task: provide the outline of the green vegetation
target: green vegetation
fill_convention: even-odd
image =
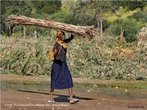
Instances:
[[[88,0],[75,0],[71,1],[69,0],[62,2],[60,0],[32,1],[24,1],[20,0],[16,1],[6,1],[2,0],[1,3],[2,8],[1,15],[1,34],[3,35],[1,38],[1,46],[0,53],[1,51],[0,62],[1,72],[5,74],[9,74],[10,73],[14,74],[31,75],[45,75],[50,74],[50,69],[52,62],[50,62],[47,56],[47,52],[53,44],[54,36],[54,31],[51,30],[33,26],[26,26],[26,37],[27,38],[23,39],[23,26],[13,25],[8,25],[4,23],[5,18],[11,14],[19,14],[36,18],[44,19],[46,15],[50,19],[57,21],[71,24],[80,25],[93,25],[100,30],[100,20],[103,19],[103,30],[104,32],[102,38],[98,33],[92,40],[88,41],[78,36],[76,36],[72,43],[69,44],[69,49],[67,57],[69,66],[72,73],[75,77],[84,77],[104,79],[111,79],[134,80],[147,80],[147,74],[146,70],[147,66],[146,57],[146,48],[137,49],[137,35],[139,31],[142,27],[147,26],[147,2],[142,0],[125,1],[114,1],[106,0],[102,1]],[[125,41],[119,40],[118,38],[121,33],[124,29],[124,35]],[[35,38],[34,31],[38,32],[37,33]]]
[[[91,78],[108,79],[112,79],[135,80],[146,80],[147,78],[146,70],[147,64],[145,57],[146,53],[146,49],[142,49],[139,52],[136,48],[135,43],[129,44],[123,43],[119,40],[115,38],[111,37],[107,35],[103,35],[103,37],[99,37],[99,35],[98,35],[90,41],[87,41],[81,38],[75,38],[72,43],[69,44],[68,53],[67,55],[68,59],[68,63],[70,67],[72,74],[76,77],[87,77]],[[52,62],[49,60],[46,52],[47,52],[49,48],[50,46],[51,48],[53,39],[47,40],[49,38],[45,38],[37,39],[37,43],[36,43],[32,41],[35,40],[30,38],[25,41],[19,42],[20,38],[13,38],[10,42],[10,37],[9,40],[10,44],[4,45],[4,46],[1,50],[2,56],[1,63],[0,65],[3,73],[7,74],[11,73],[15,74],[32,75],[46,75],[50,74],[50,69]]]
[[[138,25],[139,25],[138,22],[137,22],[134,20],[128,20],[130,19],[123,21],[125,20],[117,20],[114,22],[113,23],[111,26],[113,27],[111,27],[111,31],[114,35],[118,35],[116,36],[120,35],[120,34],[122,30],[123,28],[124,30],[124,36],[126,41],[128,42],[132,42],[137,40],[137,36],[136,36],[138,32],[139,28],[140,29]]]

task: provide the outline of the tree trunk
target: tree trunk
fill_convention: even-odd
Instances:
[[[23,37],[25,41],[26,38],[26,27],[24,25],[23,30]]]
[[[77,34],[84,37],[92,38],[95,34],[96,33],[94,27],[95,26],[78,26],[64,23],[56,22],[52,20],[48,20],[36,19],[24,16],[18,15],[10,15],[5,21],[6,23],[11,24],[27,25],[32,25],[44,27],[49,28],[60,30],[72,33]]]
[[[101,32],[101,36],[102,38],[103,30],[103,21],[101,17],[101,29],[100,34]]]

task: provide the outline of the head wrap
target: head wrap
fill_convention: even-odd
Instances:
[[[67,46],[65,42],[61,40],[60,39],[60,35],[65,33],[62,33],[64,32],[58,31],[56,33],[56,42],[60,45],[65,48],[67,48]]]
[[[62,33],[59,31],[56,32],[56,37],[60,36]]]

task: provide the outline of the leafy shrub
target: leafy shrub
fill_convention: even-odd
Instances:
[[[123,25],[124,31],[125,40],[128,42],[132,42],[136,40],[137,40],[137,33],[139,29],[138,30],[137,22],[132,20],[129,20],[125,21]]]
[[[50,69],[48,60],[47,59],[46,51],[47,51],[45,47],[43,49],[43,45],[42,40],[35,44],[33,43],[33,39],[29,39],[29,41],[27,42],[23,42],[19,44],[19,43],[12,44],[12,45],[10,50],[7,50],[7,47],[2,49],[1,52],[3,53],[3,57],[0,61],[1,61],[0,67],[2,68],[3,72],[7,71],[7,73],[12,73],[26,75],[45,75],[49,74]],[[11,45],[11,44],[7,44],[7,45]]]
[[[118,23],[114,23],[111,27],[111,32],[115,35],[120,35],[121,29],[121,25]]]
[[[65,11],[60,10],[62,11],[59,11],[49,16],[49,18],[59,22],[66,22],[67,20],[67,16],[69,15],[63,12]]]
[[[140,24],[135,20],[131,19],[128,19],[124,20],[117,20],[114,22],[113,23],[111,27],[111,30],[112,34],[116,35],[120,35],[120,34],[122,30],[123,28],[124,30],[124,36],[126,41],[128,42],[132,42],[136,40],[137,40],[137,36],[136,36],[138,31],[140,27]]]
[[[86,40],[80,37],[75,37],[75,38],[68,47],[67,58],[67,62],[71,71],[72,75],[78,77],[84,77],[102,79],[112,79],[133,80],[147,80],[147,76],[146,69],[147,65],[146,58],[146,52],[147,50],[143,49],[141,49],[141,51],[132,50],[137,47],[135,47],[134,43],[129,43],[130,46],[126,49],[127,44],[127,43],[123,44],[124,45],[126,45],[122,47],[122,44],[122,42],[117,42],[118,40],[117,39],[107,35],[104,32],[103,37],[99,37],[99,35],[98,35],[91,40],[86,42]],[[1,57],[0,62],[1,72],[9,74],[10,73],[14,74],[33,75],[45,75],[50,74],[52,62],[49,61],[46,54],[48,46],[52,46],[51,39],[49,42],[46,37],[42,38],[38,38],[36,43],[30,42],[34,40],[33,38],[26,42],[19,40],[23,43],[18,42],[14,43],[14,44],[10,42],[10,44],[8,43],[4,46],[0,49]],[[126,52],[130,50],[132,51],[131,56],[127,56],[127,52],[123,57],[118,55],[120,55],[120,53],[116,54],[114,54],[114,52],[118,52],[123,48]],[[11,42],[12,37],[9,38],[4,41],[10,40]],[[109,47],[109,44],[113,44],[112,48]],[[9,45],[10,49],[6,47]]]
[[[147,12],[143,12],[139,10],[140,11],[138,11],[131,16],[130,18],[133,18],[137,20],[137,21],[144,22],[144,23],[147,22]]]

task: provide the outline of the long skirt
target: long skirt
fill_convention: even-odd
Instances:
[[[53,63],[51,73],[51,89],[61,89],[72,88],[73,86],[73,82],[72,77],[69,70],[66,62],[62,62],[58,60],[55,60]]]

